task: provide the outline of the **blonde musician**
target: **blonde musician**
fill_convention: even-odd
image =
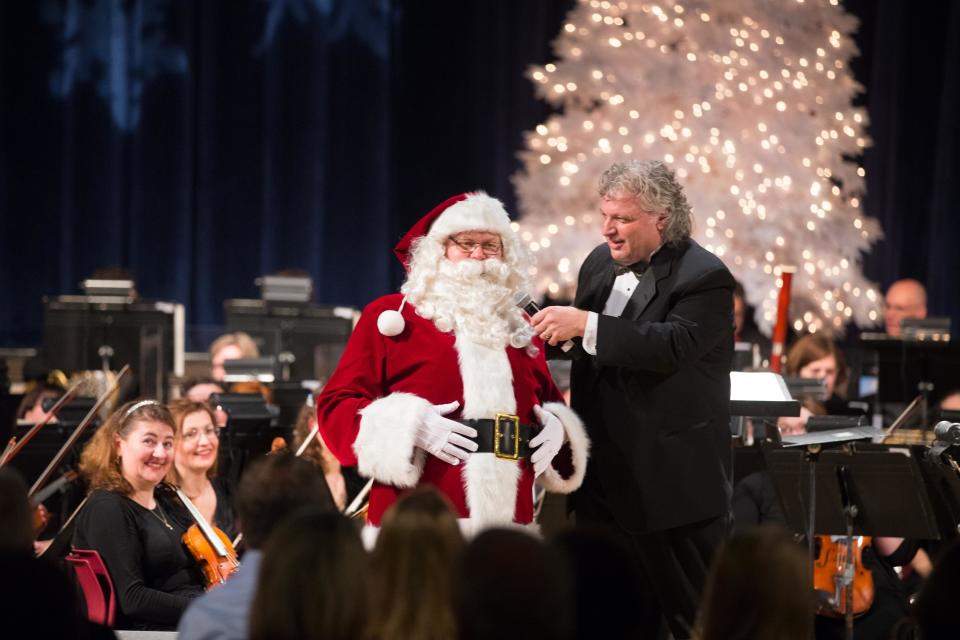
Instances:
[[[185,551],[180,539],[189,525],[189,517],[168,493],[157,489],[173,464],[177,426],[168,409],[154,399],[125,404],[98,429],[81,454],[80,470],[89,483],[91,492],[77,517],[73,543],[76,548],[96,550],[100,554],[113,581],[118,607],[116,628],[162,630],[173,630],[191,600],[204,592],[203,581],[192,558]]]
[[[170,403],[168,407],[176,424],[177,430],[174,447],[174,460],[166,479],[181,490],[197,508],[208,523],[220,529],[232,538],[235,534],[231,495],[226,484],[216,479],[220,429],[216,424],[216,417],[209,404],[183,399],[178,399]]]

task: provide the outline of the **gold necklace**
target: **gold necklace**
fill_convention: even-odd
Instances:
[[[158,501],[156,504],[155,510],[147,510],[152,514],[169,530],[173,530],[173,528],[163,511]]]

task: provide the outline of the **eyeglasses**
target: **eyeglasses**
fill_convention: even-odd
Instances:
[[[470,239],[460,240],[451,236],[449,240],[455,244],[458,248],[466,254],[473,254],[478,246],[486,256],[492,256],[500,254],[503,248],[502,243],[490,241],[481,243]]]
[[[182,438],[184,442],[193,442],[198,440],[201,434],[205,435],[208,440],[218,439],[219,437],[220,428],[211,425],[202,429],[194,428],[183,433]]]

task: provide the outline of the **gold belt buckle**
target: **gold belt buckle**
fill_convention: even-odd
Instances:
[[[519,457],[520,434],[519,429],[519,417],[516,415],[501,413],[497,413],[495,420],[494,447],[494,453],[496,457],[504,459],[517,460]],[[512,454],[503,452],[500,445],[501,439],[504,435],[508,435],[501,427],[501,423],[508,424],[512,424],[513,428],[512,436],[513,446],[513,450]]]

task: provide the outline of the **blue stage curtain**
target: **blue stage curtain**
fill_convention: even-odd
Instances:
[[[391,257],[382,249],[391,242],[390,109],[392,4],[373,0],[260,0],[211,2],[140,0],[66,0],[0,4],[0,92],[0,205],[2,212],[0,344],[38,344],[42,337],[41,296],[78,292],[79,282],[101,265],[123,265],[134,273],[141,296],[185,302],[190,325],[221,324],[224,298],[257,296],[255,277],[287,267],[304,268],[313,276],[319,301],[355,305],[391,286]]]
[[[549,114],[524,75],[528,65],[551,60],[550,46],[574,0],[490,1],[486,0],[41,0],[0,4],[0,345],[39,345],[43,336],[41,296],[79,292],[79,281],[101,265],[129,266],[143,296],[185,302],[190,325],[221,325],[223,299],[258,295],[253,282],[258,275],[289,267],[304,268],[315,278],[318,302],[358,306],[399,286],[403,273],[389,250],[410,224],[448,195],[483,188],[516,210],[510,177],[517,169],[523,134]],[[866,274],[884,287],[898,277],[916,277],[929,285],[931,314],[950,315],[960,328],[959,179],[960,3],[845,0],[845,7],[863,19],[854,71],[866,89],[874,147],[868,151],[866,212],[880,219],[887,236],[865,260]]]
[[[865,273],[884,288],[897,279],[911,277],[927,284],[929,315],[950,316],[954,333],[960,330],[960,143],[960,3],[931,1],[908,3],[897,0],[847,0],[844,5],[863,20],[857,40],[863,55],[853,66],[859,81],[867,87],[865,101],[871,120],[869,131],[875,145],[866,152],[865,163],[868,192],[864,204],[867,214],[879,219],[886,236],[865,260]]]

